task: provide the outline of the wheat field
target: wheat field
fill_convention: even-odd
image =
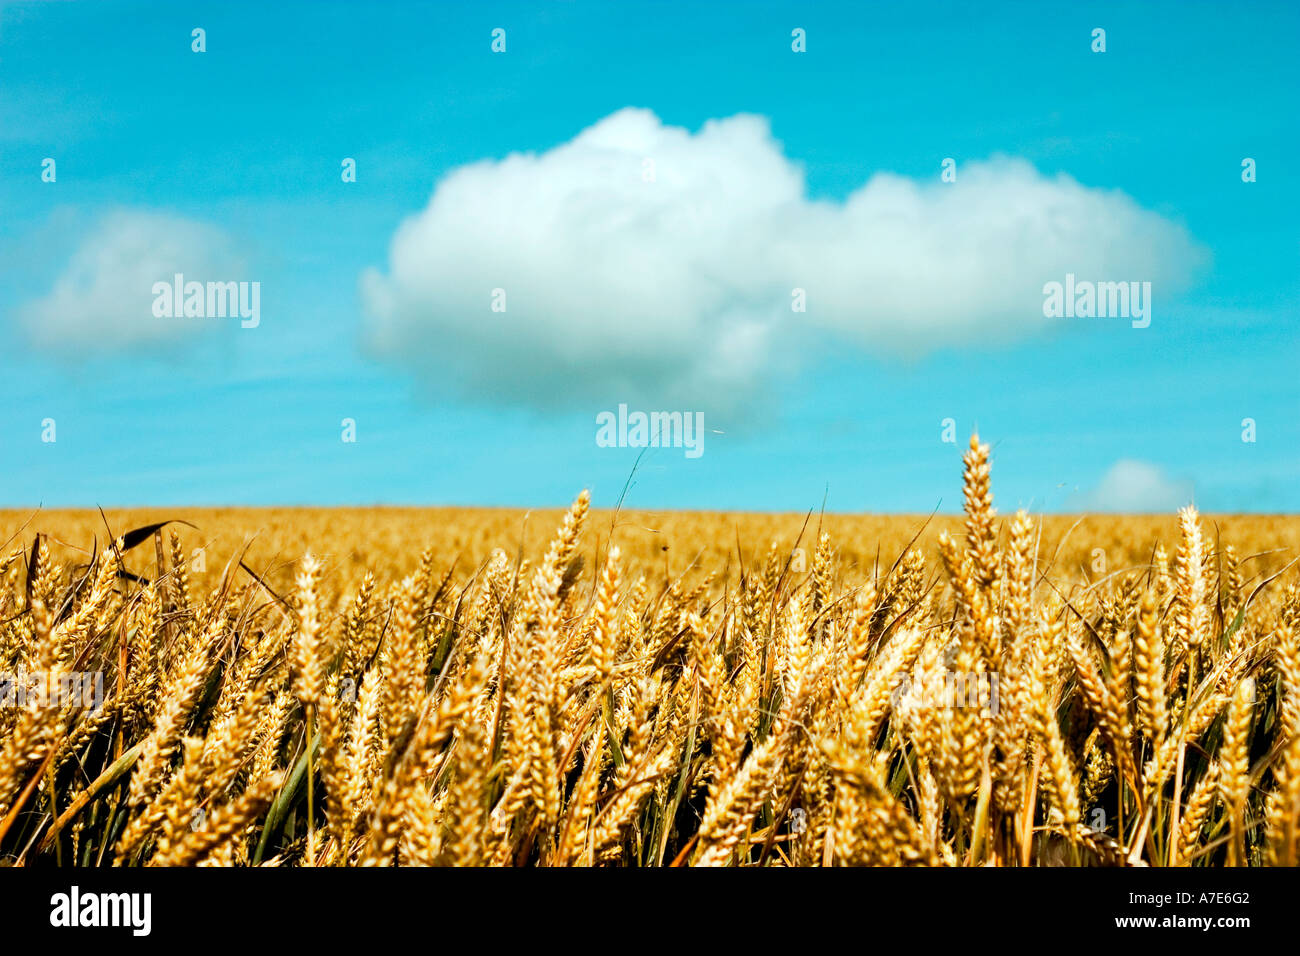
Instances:
[[[1300,841],[1300,518],[1263,516],[1067,517],[997,516],[986,447],[973,438],[964,461],[964,517],[592,512],[585,491],[566,512],[465,509],[158,509],[0,514],[5,550],[0,597],[0,857],[6,865],[721,865],[1152,866],[1295,865]]]

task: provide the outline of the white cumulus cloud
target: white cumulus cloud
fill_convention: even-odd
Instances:
[[[1192,502],[1194,488],[1192,482],[1170,478],[1160,467],[1141,461],[1124,459],[1116,462],[1108,469],[1093,489],[1073,497],[1070,502],[1071,509],[1087,512],[1131,513],[1171,513]]]
[[[949,345],[1022,336],[1053,326],[1042,314],[1043,284],[1072,272],[1082,279],[1153,282],[1157,313],[1161,293],[1185,280],[1204,254],[1183,229],[1117,192],[1085,187],[1067,176],[1044,177],[1026,162],[1000,158],[961,165],[956,183],[924,182],[878,172],[841,202],[809,199],[800,166],[786,157],[764,118],[747,114],[706,122],[698,132],[665,125],[648,109],[617,111],[554,149],[473,163],[452,171],[438,183],[426,208],[402,222],[392,240],[386,270],[367,269],[360,281],[370,350],[481,399],[536,405],[579,399],[745,397],[758,393],[770,374],[828,335],[874,352],[915,353]],[[792,289],[805,289],[807,312],[791,312]],[[506,292],[506,312],[490,310],[494,288]]]
[[[58,353],[79,356],[175,342],[213,326],[208,320],[156,317],[153,313],[153,284],[172,281],[175,273],[182,273],[188,281],[222,281],[235,279],[242,267],[229,236],[213,226],[174,215],[122,208],[104,215],[81,241],[48,293],[17,308],[17,320],[33,344]]]

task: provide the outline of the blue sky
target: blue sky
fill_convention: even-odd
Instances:
[[[1205,511],[1300,511],[1300,410],[1296,383],[1300,183],[1296,178],[1299,8],[1289,3],[1018,4],[618,3],[537,0],[516,4],[168,3],[0,3],[0,448],[0,506],[441,503],[561,505],[587,486],[600,506],[616,502],[640,450],[597,446],[595,415],[619,407],[704,413],[704,455],[652,448],[642,458],[627,502],[633,507],[806,510],[928,512],[960,508],[960,447],[974,426],[994,447],[994,488],[1001,510],[1163,510],[1192,499]],[[230,319],[151,316],[151,278],[170,279],[174,267],[193,279],[258,281],[262,308],[256,329]],[[1041,285],[1070,271],[1097,281],[1152,281],[1152,319],[1044,317]],[[806,289],[807,312],[790,310],[792,288]],[[343,158],[356,159],[357,182],[341,182]],[[489,308],[495,287],[510,296],[504,314]],[[1244,157],[1256,160],[1257,182],[1241,181]],[[342,419],[356,420],[356,442],[341,441]],[[806,53],[791,50],[793,28],[806,30]],[[206,30],[206,52],[191,51],[193,28]],[[506,30],[506,52],[492,52],[492,29]],[[956,159],[957,182],[940,182],[947,157]],[[1106,30],[1105,53],[1090,50],[1096,27]],[[56,181],[42,182],[43,159],[55,159]],[[42,442],[43,420],[56,421],[56,442]],[[958,445],[941,440],[951,417]]]

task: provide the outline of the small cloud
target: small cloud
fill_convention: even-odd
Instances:
[[[426,208],[401,223],[391,242],[386,270],[369,269],[360,277],[368,346],[375,354],[480,400],[537,406],[649,396],[648,401],[726,397],[739,404],[771,391],[772,372],[796,366],[828,336],[880,355],[916,354],[965,342],[1004,341],[1045,332],[1042,286],[1071,272],[1091,279],[1152,281],[1158,298],[1185,281],[1205,255],[1184,229],[1117,191],[1087,188],[1067,176],[1044,176],[1025,161],[1004,158],[961,165],[956,183],[920,179],[877,172],[841,202],[809,199],[801,166],[787,157],[762,116],[740,115],[706,122],[697,132],[666,125],[648,109],[619,110],[551,150],[477,162],[455,169],[438,183]],[[492,311],[493,290],[504,290],[506,311]],[[806,296],[806,311],[791,310],[796,288]]]
[[[1171,513],[1192,502],[1194,487],[1191,481],[1171,479],[1159,466],[1137,460],[1125,459],[1116,462],[1109,468],[1095,488],[1072,496],[1066,504],[1070,511],[1122,513]]]
[[[153,315],[154,283],[171,282],[176,272],[198,281],[234,280],[243,267],[228,235],[211,225],[171,215],[137,210],[116,210],[108,214],[84,237],[48,293],[17,308],[16,319],[34,345],[61,354],[77,357],[175,343],[213,327],[211,323],[192,319],[160,318]]]

